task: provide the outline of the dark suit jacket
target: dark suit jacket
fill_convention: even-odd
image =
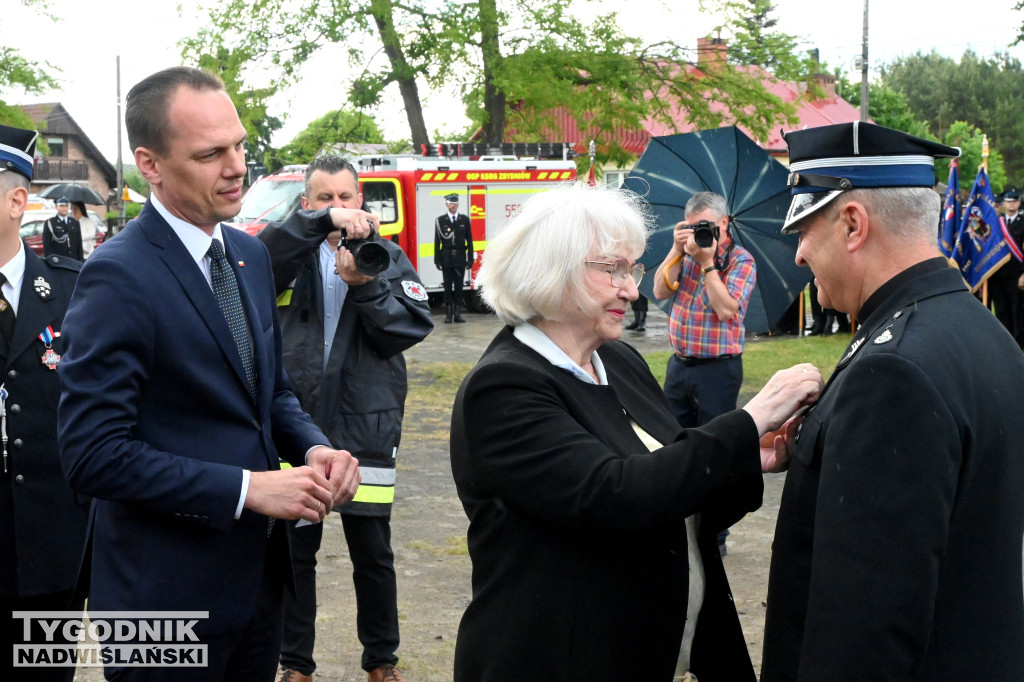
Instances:
[[[467,268],[472,266],[474,255],[474,251],[470,220],[465,214],[458,213],[453,225],[447,212],[435,220],[435,251],[434,258],[435,266],[441,268]]]
[[[929,681],[958,680],[1019,681],[1024,673],[1024,605],[1020,544],[1024,531],[1024,428],[1024,356],[1000,324],[967,290],[958,271],[935,258],[901,273],[867,301],[871,305],[852,345],[838,365],[819,402],[805,415],[784,489],[773,547],[761,682],[872,680]]]
[[[459,682],[672,680],[684,626],[689,589],[685,517],[701,511],[699,546],[706,574],[706,592],[694,640],[691,669],[702,682],[751,682],[755,679],[715,539],[715,533],[760,506],[762,487],[756,429],[747,412],[733,411],[700,428],[681,432],[654,377],[634,349],[619,342],[606,343],[598,350],[608,376],[609,386],[588,385],[553,365],[505,330],[498,335],[458,392],[452,418],[451,455],[456,487],[469,519],[468,546],[473,565],[473,598],[463,618],[456,647],[455,680]],[[630,424],[631,416],[649,434],[670,445],[650,454]]]
[[[11,347],[0,335],[0,363],[4,388],[8,391],[6,425],[8,440],[8,473],[0,475],[0,557],[0,595],[25,597],[71,590],[74,586],[84,547],[88,497],[75,497],[61,469],[57,443],[57,405],[60,393],[58,373],[42,363],[47,346],[38,335],[49,327],[56,334],[61,334],[64,317],[81,263],[71,259],[55,256],[40,258],[25,245],[25,272],[21,288],[18,311]],[[58,355],[63,354],[65,337],[61,335],[52,340],[51,349]]]
[[[236,275],[252,333],[259,385],[255,402],[247,390],[242,366],[227,323],[201,270],[150,202],[139,218],[91,257],[83,268],[64,324],[69,343],[61,374],[63,389],[59,414],[62,463],[73,488],[96,498],[91,528],[91,609],[210,610],[210,623],[200,623],[197,632],[238,631],[252,617],[267,553],[267,517],[245,510],[237,522],[233,517],[241,489],[242,469],[262,471],[279,467],[279,456],[300,465],[309,447],[329,442],[301,410],[283,371],[281,339],[269,256],[261,243],[240,231],[222,227],[226,253]],[[287,564],[287,549],[270,554]]]

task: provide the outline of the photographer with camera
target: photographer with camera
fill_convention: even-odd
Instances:
[[[363,484],[353,500],[339,509],[352,563],[357,606],[357,634],[364,648],[361,663],[371,682],[402,681],[395,653],[399,644],[396,579],[391,545],[390,516],[394,496],[395,466],[407,388],[406,369],[402,352],[424,339],[433,328],[425,289],[406,255],[397,245],[376,235],[377,218],[364,210],[355,167],[340,156],[319,157],[307,167],[302,209],[281,224],[270,224],[258,235],[271,253],[284,346],[284,363],[299,401],[332,443],[342,445],[358,458]],[[316,606],[316,555],[322,540],[323,524],[297,526],[291,535],[296,597],[286,594],[280,679],[295,682],[313,679]]]
[[[674,352],[668,363],[665,382],[665,394],[682,428],[700,427],[715,417],[735,409],[743,377],[741,356],[745,339],[744,318],[756,278],[756,270],[753,255],[730,239],[728,210],[725,198],[713,192],[701,192],[691,197],[684,209],[685,221],[676,225],[673,244],[654,276],[653,293],[657,300],[673,298],[668,317],[668,333]],[[725,537],[728,531],[719,536],[720,549],[725,553]]]

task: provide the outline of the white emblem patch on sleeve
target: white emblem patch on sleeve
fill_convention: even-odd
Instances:
[[[428,297],[426,290],[420,282],[404,280],[401,283],[406,295],[410,298],[417,301],[425,301]]]

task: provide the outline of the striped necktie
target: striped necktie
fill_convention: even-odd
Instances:
[[[227,260],[222,246],[219,240],[213,239],[207,255],[211,260],[210,264],[212,289],[227,322],[241,359],[250,394],[256,396],[256,376],[251,336],[234,273]]]

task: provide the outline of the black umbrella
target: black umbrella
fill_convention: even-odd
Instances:
[[[645,198],[649,204],[657,226],[641,259],[650,274],[640,285],[641,293],[653,300],[653,274],[671,247],[674,226],[684,219],[684,204],[699,191],[713,191],[726,197],[731,219],[730,234],[736,242],[752,253],[756,263],[756,284],[745,318],[746,329],[752,333],[767,332],[774,326],[812,278],[811,270],[794,264],[798,236],[780,234],[791,198],[787,182],[788,170],[736,127],[730,126],[712,130],[652,138],[643,154],[624,181],[624,186]],[[667,312],[672,298],[657,302]]]
[[[86,204],[99,205],[105,205],[105,201],[98,193],[88,186],[77,185],[68,183],[60,183],[48,187],[37,194],[41,197],[56,200],[62,197],[67,198],[70,202],[81,201]]]

